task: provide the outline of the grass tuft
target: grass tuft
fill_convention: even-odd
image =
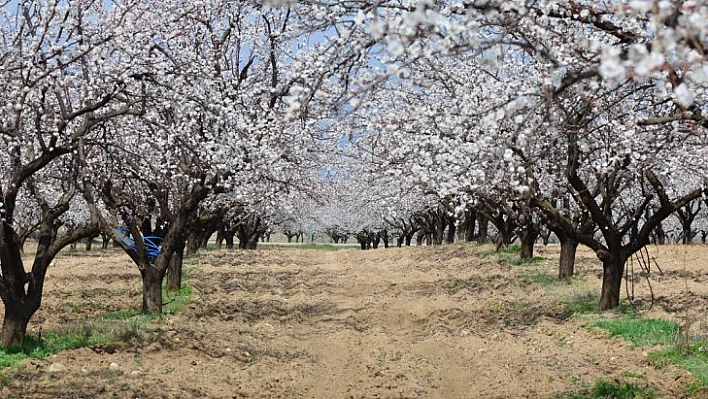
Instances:
[[[515,266],[528,265],[538,265],[542,263],[545,259],[539,256],[535,256],[530,259],[524,259],[520,258],[517,254],[506,252],[495,252],[494,254],[499,262],[506,264]]]
[[[606,330],[613,336],[620,336],[632,343],[636,347],[646,347],[664,344],[670,344],[676,342],[679,331],[679,326],[677,323],[662,319],[647,319],[630,316],[626,316],[615,319],[598,320],[595,324],[596,326]]]
[[[597,312],[599,309],[598,302],[599,304],[599,297],[593,293],[584,293],[569,297],[561,301],[562,310],[559,317],[564,320],[571,318],[575,315],[593,313]]]
[[[509,245],[504,252],[510,254],[518,254],[521,252],[521,248],[519,245],[513,244],[511,245]]]
[[[566,284],[564,282],[559,281],[556,271],[549,270],[549,269],[539,265],[528,265],[519,269],[518,272],[519,276],[525,281],[543,286],[552,286],[561,283]]]

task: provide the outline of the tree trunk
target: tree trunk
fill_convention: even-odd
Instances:
[[[446,240],[447,245],[448,244],[453,244],[455,240],[456,228],[456,226],[454,222],[449,222]]]
[[[445,236],[445,229],[446,225],[442,223],[436,225],[434,234],[432,234],[432,237],[433,245],[442,245],[446,237]]]
[[[521,245],[520,258],[525,261],[529,261],[532,260],[534,254],[534,250],[535,238],[532,240],[526,236],[525,238],[521,240]]]
[[[30,317],[25,317],[21,309],[14,309],[6,307],[5,312],[2,330],[2,344],[4,348],[21,346],[24,342],[28,324]]]
[[[196,254],[199,248],[200,242],[200,238],[198,234],[194,232],[193,232],[188,235],[187,246],[187,253],[190,254]]]
[[[534,254],[534,247],[536,240],[538,236],[538,231],[533,227],[529,227],[519,232],[520,236],[521,245],[521,249],[520,256],[522,260],[526,261],[532,259]]]
[[[483,244],[488,242],[488,232],[489,220],[485,216],[478,212],[478,236],[477,234],[478,243]]]
[[[258,247],[257,246],[259,240],[260,234],[258,231],[254,231],[249,237],[248,240],[248,244],[247,249],[250,249],[254,250]]]
[[[208,244],[210,237],[214,234],[215,230],[211,229],[210,230],[204,231],[200,234],[200,247],[203,248],[208,248]]]
[[[666,243],[666,235],[663,229],[663,228],[662,224],[658,224],[654,230],[656,237],[656,243],[659,245],[665,245]]]
[[[600,311],[605,311],[613,309],[619,305],[621,290],[622,279],[624,271],[625,259],[617,255],[608,255],[603,261],[603,280],[599,308]]]
[[[106,250],[109,248],[109,244],[111,240],[110,236],[104,233],[101,234],[102,240],[102,250]]]
[[[357,240],[359,243],[361,250],[366,250],[368,249],[367,240],[358,238]]]
[[[578,242],[571,238],[555,234],[559,237],[561,250],[560,254],[559,269],[559,280],[569,280],[574,274],[574,268],[577,246],[578,248]]]
[[[380,237],[377,235],[376,237],[371,240],[370,241],[373,249],[377,249],[379,245],[380,241]]]
[[[162,286],[161,288],[163,274],[159,270],[152,266],[147,266],[141,271],[143,283],[143,293],[142,312],[147,314],[154,313],[158,314],[162,312]]]
[[[229,250],[233,250],[234,248],[234,240],[235,232],[231,231],[226,232],[226,233],[224,238],[226,243],[226,249]]]
[[[177,243],[175,250],[170,260],[167,273],[167,291],[177,291],[181,289],[182,285],[181,283],[182,279],[182,270],[183,260],[185,245],[184,241],[182,241]]]
[[[425,234],[421,232],[419,232],[416,237],[416,244],[417,246],[421,246],[423,245],[423,241]]]
[[[682,243],[685,245],[689,245],[693,243],[693,232],[691,227],[691,223],[683,223],[683,238]]]
[[[476,222],[477,216],[475,211],[468,211],[465,218],[464,230],[465,238],[464,238],[466,242],[471,242],[475,238],[474,233]]]
[[[25,339],[28,322],[39,308],[41,304],[44,280],[48,266],[56,253],[50,253],[50,233],[40,231],[40,235],[34,261],[32,265],[32,272],[26,273],[22,259],[21,245],[15,232],[4,222],[0,226],[0,230],[5,236],[0,244],[0,263],[2,267],[2,276],[0,276],[0,282],[2,290],[2,299],[5,310],[2,332],[2,345],[6,347],[23,345]],[[73,242],[81,238],[77,237]]]
[[[496,243],[495,250],[496,252],[500,252],[507,249],[509,245],[509,244],[505,239],[503,234],[499,234],[499,235],[496,239]]]
[[[222,248],[223,243],[224,239],[224,231],[223,229],[219,229],[217,232],[215,243],[215,249],[217,250],[221,250]]]

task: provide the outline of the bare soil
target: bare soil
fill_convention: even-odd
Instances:
[[[1,398],[489,398],[563,398],[599,380],[627,381],[656,388],[659,397],[688,397],[687,387],[695,380],[688,372],[674,367],[658,369],[646,363],[647,352],[657,348],[633,348],[631,344],[592,327],[595,316],[564,317],[564,302],[599,292],[601,265],[589,250],[580,249],[577,262],[578,278],[571,283],[544,283],[539,277],[555,275],[559,247],[537,247],[537,255],[544,258],[535,266],[512,266],[500,261],[487,247],[453,245],[431,248],[398,248],[361,251],[356,249],[324,250],[291,248],[270,248],[253,251],[210,251],[188,260],[188,284],[193,288],[192,301],[178,314],[149,323],[139,337],[125,342],[66,351],[42,360],[24,360],[21,367],[3,371],[10,383],[0,391]],[[60,256],[49,269],[43,305],[29,327],[34,333],[52,331],[113,311],[138,309],[141,299],[139,273],[124,253],[109,251]],[[655,260],[651,280],[656,302],[647,315],[686,323],[697,333],[705,333],[708,286],[708,246],[665,246],[651,248],[648,255]],[[635,263],[635,300],[645,310],[651,297]]]

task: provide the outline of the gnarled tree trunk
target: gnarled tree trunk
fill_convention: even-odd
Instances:
[[[626,259],[616,255],[610,255],[603,260],[603,280],[599,305],[599,311],[605,311],[610,310],[618,306],[621,293],[621,287],[625,263]]]
[[[538,230],[534,225],[530,224],[519,230],[519,235],[521,246],[520,258],[525,261],[532,259],[534,254],[534,246],[539,234]]]
[[[2,336],[2,343],[3,347],[12,347],[21,346],[24,342],[26,336],[27,326],[31,315],[27,316],[21,308],[6,308],[3,321]]]
[[[560,241],[560,249],[559,272],[559,280],[569,280],[574,274],[574,268],[577,248],[579,243],[575,240],[564,235],[557,234]]]
[[[142,275],[143,289],[142,312],[148,314],[157,314],[162,313],[162,281],[165,274],[153,266],[148,265],[142,267],[141,274]]]
[[[173,253],[169,263],[167,274],[167,291],[178,291],[182,286],[182,270],[185,245],[184,240],[176,244],[174,253]]]
[[[477,212],[478,222],[478,232],[477,237],[478,243],[483,244],[489,241],[488,235],[489,221],[481,212]]]

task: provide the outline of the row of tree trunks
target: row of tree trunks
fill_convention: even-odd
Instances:
[[[226,227],[223,227],[218,230],[215,243],[215,247],[217,250],[221,250],[224,243],[227,250],[231,250],[234,249],[234,238],[236,234],[236,230],[227,230]]]
[[[363,230],[354,235],[362,250],[377,249],[382,241],[385,248],[389,248],[389,243],[390,237],[388,231],[384,229],[379,231],[373,231]]]

